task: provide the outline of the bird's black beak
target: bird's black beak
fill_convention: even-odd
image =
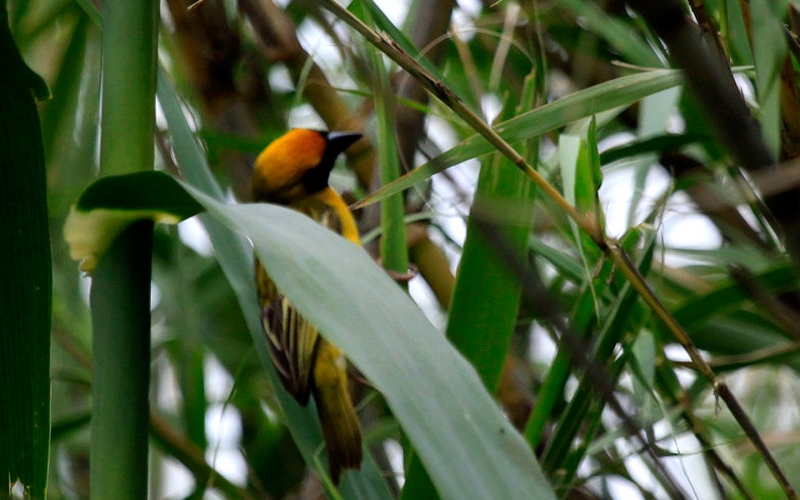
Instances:
[[[327,136],[328,150],[335,156],[345,151],[352,144],[362,137],[362,134],[353,132],[329,132]]]

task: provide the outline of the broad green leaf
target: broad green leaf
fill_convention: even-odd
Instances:
[[[473,368],[436,331],[416,306],[363,251],[297,213],[274,206],[224,206],[198,197],[211,213],[251,238],[258,255],[278,285],[301,312],[320,328],[328,338],[341,347],[360,370],[383,395],[412,443],[443,498],[513,498],[533,495],[551,499],[552,494],[530,450],[500,411],[482,385]],[[314,248],[325,248],[325,252],[313,252]]]
[[[555,498],[530,449],[501,412],[483,386],[473,367],[436,331],[409,297],[358,247],[294,211],[273,205],[224,205],[184,184],[186,195],[174,200],[173,206],[188,207],[199,202],[213,217],[252,241],[257,254],[275,281],[302,314],[318,326],[330,340],[340,346],[359,369],[384,396],[415,448],[442,497],[446,499],[479,498]],[[175,181],[163,174],[151,174],[154,192]],[[128,176],[119,178],[119,189],[125,190]],[[114,196],[110,192],[107,202],[113,202]]]
[[[508,266],[497,253],[494,243],[482,233],[479,220],[497,226],[517,253],[519,259],[524,259],[533,215],[533,184],[497,154],[490,163],[482,167],[474,202],[467,226],[467,234],[460,263],[460,270],[455,287],[447,327],[447,336],[465,357],[471,361],[490,390],[496,391],[505,356],[518,316],[521,287],[520,278],[509,273]]]
[[[201,213],[200,217],[208,233],[221,267],[237,298],[259,359],[273,388],[279,388],[274,392],[285,415],[285,421],[297,446],[309,467],[315,467],[321,475],[325,474],[324,464],[320,467],[316,457],[321,447],[322,435],[313,407],[302,408],[291,396],[281,389],[281,385],[270,359],[262,327],[256,296],[252,251],[249,244],[242,235],[238,235],[207,213]],[[159,74],[158,89],[159,101],[167,119],[174,146],[174,153],[188,183],[218,201],[225,199],[223,193],[212,174],[196,139],[184,116],[177,96],[167,81],[163,71]],[[358,474],[349,473],[344,475],[339,491],[348,498],[368,500],[389,498],[389,493],[382,475],[368,453]],[[190,199],[189,205],[195,201]]]
[[[121,191],[121,178],[112,176],[99,179],[87,189],[72,209],[64,227],[64,237],[70,248],[70,256],[75,260],[80,261],[80,269],[88,273],[93,271],[100,257],[120,232],[133,221],[144,218],[148,218],[161,223],[176,223],[201,211],[202,207],[191,199],[181,195],[182,191],[178,185],[166,185],[160,190],[150,190],[154,178],[164,174],[153,172],[146,172],[141,175],[128,178],[124,181],[129,183],[130,190],[120,193],[118,200],[110,200],[108,194]]]

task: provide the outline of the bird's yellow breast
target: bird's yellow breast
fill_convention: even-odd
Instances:
[[[338,217],[342,236],[357,245],[361,245],[358,228],[354,218],[347,205],[340,195],[331,188],[328,187],[312,196],[322,203],[332,208]]]

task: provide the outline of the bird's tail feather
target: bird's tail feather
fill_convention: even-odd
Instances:
[[[346,377],[333,385],[318,385],[313,388],[313,393],[325,440],[330,474],[334,483],[338,484],[343,469],[359,469],[362,458],[362,441],[359,421],[347,389]]]

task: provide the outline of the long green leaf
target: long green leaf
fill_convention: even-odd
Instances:
[[[0,11],[0,59],[4,68],[0,71],[0,215],[4,223],[0,238],[3,257],[0,261],[0,272],[4,283],[0,304],[0,440],[0,499],[8,495],[9,482],[22,481],[28,495],[35,500],[44,499],[47,481],[50,437],[50,334],[52,291],[50,239],[43,142],[33,91],[46,95],[45,83],[25,65],[10,34],[4,5]]]
[[[521,259],[525,253],[533,215],[533,184],[520,172],[512,167],[504,157],[496,153],[481,169],[467,229],[467,234],[460,263],[460,271],[453,292],[453,296],[449,311],[446,335],[463,356],[474,366],[488,390],[494,394],[497,390],[502,369],[518,317],[521,288],[520,280],[508,272],[507,264],[500,259],[493,243],[481,233],[480,221],[488,219],[500,228]],[[412,461],[402,498],[421,499],[431,480],[418,477],[419,472],[417,461]]]
[[[521,260],[525,260],[528,239],[533,221],[534,205],[533,200],[534,186],[522,173],[512,167],[503,156],[496,154],[481,168],[475,198],[467,225],[467,234],[463,248],[459,274],[455,285],[447,326],[447,337],[476,368],[484,383],[491,392],[495,392],[499,384],[500,376],[512,334],[517,323],[521,293],[521,283],[518,277],[510,274],[506,263],[501,260],[495,248],[495,244],[483,235],[480,224],[487,219],[500,228]]]
[[[679,70],[664,69],[639,73],[618,78],[575,93],[500,123],[493,128],[507,141],[513,141],[532,138],[565,125],[573,121],[620,106],[629,105],[649,95],[680,84],[682,79]],[[377,191],[360,202],[359,206],[365,206],[407,189],[450,167],[470,159],[492,152],[492,146],[481,136],[476,134],[466,139],[454,147]]]
[[[371,46],[368,48],[376,75],[375,90],[375,102],[378,133],[378,156],[382,183],[391,182],[400,176],[401,171],[394,130],[394,123],[396,103],[389,85],[388,74],[381,53]],[[385,269],[403,274],[407,272],[409,263],[404,216],[404,200],[402,192],[381,201],[381,222],[380,255]]]
[[[500,411],[482,385],[472,366],[444,341],[416,306],[363,251],[295,212],[275,206],[231,206],[221,205],[192,193],[212,214],[251,238],[256,252],[275,281],[300,312],[346,352],[351,360],[384,396],[410,439],[443,498],[455,499],[472,498],[552,498],[552,493],[530,450]],[[325,252],[313,252],[314,248],[325,248]]]

